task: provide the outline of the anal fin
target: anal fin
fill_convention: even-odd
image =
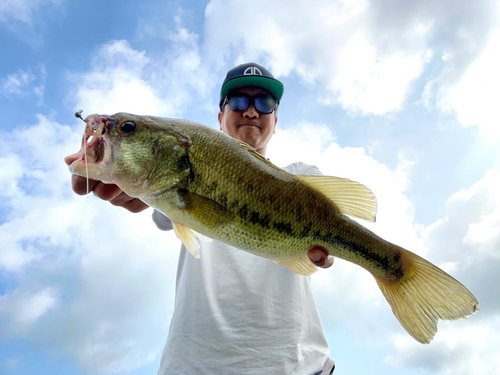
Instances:
[[[308,276],[312,274],[317,271],[317,267],[313,264],[306,253],[300,257],[284,259],[279,259],[275,261],[286,267],[292,271],[300,275]]]

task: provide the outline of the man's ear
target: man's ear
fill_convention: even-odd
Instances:
[[[276,129],[278,118],[275,112],[274,128],[273,133],[274,135],[276,131]]]
[[[222,121],[223,113],[221,110],[218,114],[218,119],[220,127],[221,132],[222,130]]]

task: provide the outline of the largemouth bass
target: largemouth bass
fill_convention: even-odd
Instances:
[[[374,277],[399,322],[414,339],[422,343],[429,343],[436,333],[438,320],[455,320],[468,317],[478,311],[478,301],[462,284],[434,265],[413,253],[382,239],[345,215],[375,221],[376,201],[370,190],[354,181],[328,176],[294,176],[275,166],[248,145],[211,128],[188,121],[119,113],[111,116],[91,115],[85,119],[86,125],[80,152],[67,157],[72,173],[119,186],[128,195],[138,198],[166,215],[172,220],[176,234],[195,257],[199,256],[198,236],[205,236],[227,243],[235,247],[276,261],[300,275],[309,275],[317,269],[307,256],[308,249],[321,246],[331,255],[350,261],[368,270]]]

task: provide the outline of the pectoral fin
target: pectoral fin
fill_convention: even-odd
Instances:
[[[176,222],[172,222],[174,231],[177,236],[182,242],[183,244],[190,253],[192,255],[197,259],[201,258],[200,257],[200,247],[198,239],[195,232],[189,228],[183,225]]]
[[[377,210],[377,205],[376,198],[372,191],[363,185],[357,182],[348,179],[328,176],[295,175],[298,179],[307,183],[317,190],[324,194],[328,198],[337,206],[342,213],[372,222],[375,222]]]
[[[277,262],[286,267],[292,271],[300,275],[308,276],[312,274],[317,271],[317,267],[313,264],[306,253],[302,256],[294,258],[276,260]]]
[[[179,189],[178,194],[180,198],[185,204],[182,210],[185,210],[194,218],[208,226],[220,226],[232,221],[234,219],[233,214],[227,211],[226,208],[215,201],[206,197],[184,190]]]

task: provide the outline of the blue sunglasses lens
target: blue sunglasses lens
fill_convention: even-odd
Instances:
[[[273,112],[274,111],[276,107],[276,103],[275,99],[269,96],[262,96],[260,97],[256,97],[255,100],[255,106],[258,111],[265,114],[269,114]]]
[[[270,114],[275,110],[277,104],[275,99],[271,97],[266,95],[256,96],[254,97],[246,95],[238,95],[229,97],[228,102],[230,109],[234,111],[243,111],[247,109],[252,102],[259,113]]]
[[[231,96],[228,101],[230,109],[234,111],[241,111],[245,110],[249,107],[250,101],[250,100],[249,96]]]

